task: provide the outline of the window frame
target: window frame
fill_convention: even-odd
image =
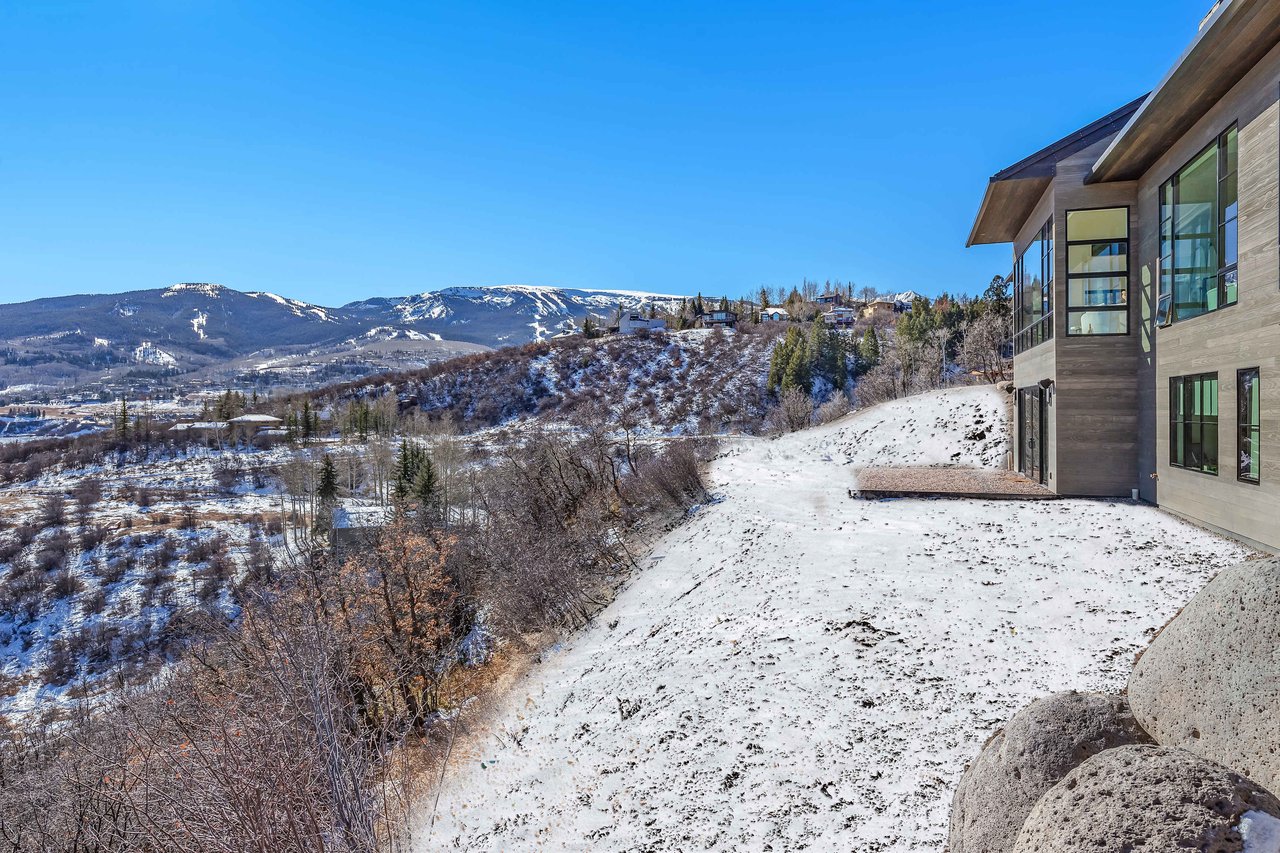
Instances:
[[[1016,257],[1012,274],[1014,295],[1014,312],[1016,328],[1013,337],[1015,355],[1025,352],[1054,339],[1054,324],[1056,265],[1055,216],[1051,213],[1045,222],[1032,238],[1026,249]],[[1039,313],[1034,320],[1024,323],[1027,303],[1025,299],[1028,255],[1032,246],[1040,244],[1040,300]]]
[[[1157,188],[1158,234],[1156,328],[1165,328],[1176,323],[1215,313],[1239,304],[1239,275],[1238,271],[1240,195],[1239,172],[1240,137],[1238,121],[1234,121],[1174,171]],[[1176,229],[1180,174],[1212,150],[1215,156],[1215,198],[1213,204],[1213,220],[1210,234],[1217,262],[1214,278],[1218,307],[1190,316],[1179,318],[1174,300],[1176,244],[1178,240]],[[1223,221],[1222,187],[1233,173],[1236,178],[1236,214]],[[1235,222],[1237,254],[1236,262],[1223,265],[1226,224]],[[1225,172],[1226,140],[1233,130],[1236,135],[1236,167],[1234,172]],[[1230,302],[1225,301],[1227,275],[1236,276],[1236,299]],[[1166,189],[1170,194],[1166,205]],[[1165,287],[1166,274],[1169,285]],[[1166,206],[1170,214],[1165,215]]]
[[[1236,447],[1236,469],[1238,482],[1257,486],[1261,485],[1262,458],[1261,451],[1261,374],[1260,367],[1237,369],[1236,392],[1237,398]],[[1247,374],[1252,374],[1259,398],[1258,422],[1254,423],[1251,416],[1248,424],[1242,423],[1243,379]],[[1258,474],[1256,478],[1247,477],[1241,471],[1240,463],[1245,429],[1249,431],[1257,437],[1250,436],[1252,455],[1256,460]]]
[[[1132,283],[1131,275],[1133,256],[1131,209],[1129,205],[1106,205],[1094,207],[1072,208],[1064,213],[1064,253],[1067,258],[1065,290],[1066,336],[1073,338],[1108,337],[1126,337],[1132,334],[1132,315],[1130,311]],[[1125,245],[1125,270],[1121,275],[1113,272],[1097,273],[1071,273],[1069,259],[1071,246],[1121,243]],[[1124,238],[1070,240],[1069,221],[1071,213],[1078,213],[1105,210],[1124,210],[1125,234]],[[1111,306],[1073,306],[1071,300],[1071,286],[1073,281],[1123,277],[1125,281],[1125,300],[1123,304]],[[1125,332],[1075,333],[1071,331],[1071,313],[1081,311],[1118,313],[1125,312]]]
[[[1217,477],[1221,470],[1220,442],[1221,390],[1219,376],[1217,371],[1179,376],[1171,376],[1169,380],[1169,463],[1171,468]],[[1190,431],[1193,425],[1199,424],[1201,432],[1200,448],[1203,456],[1205,426],[1211,422],[1215,436],[1214,447],[1215,469],[1210,471],[1205,466],[1195,467],[1186,464],[1187,450],[1192,444],[1190,440]],[[1187,390],[1188,386],[1211,379],[1216,385],[1215,413],[1213,422],[1207,421],[1204,412],[1196,419],[1192,418],[1187,401]],[[1179,396],[1183,404],[1183,416],[1180,420],[1175,405],[1175,385],[1179,390]],[[1176,461],[1178,433],[1182,433],[1182,462]]]

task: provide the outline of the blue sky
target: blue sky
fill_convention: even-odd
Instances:
[[[131,0],[96,2],[0,2],[0,301],[167,286],[176,281],[211,281],[329,304],[459,285],[512,283],[736,294],[812,278],[849,280],[887,290],[976,291],[1009,266],[1009,247],[963,248],[988,175],[1152,88],[1192,37],[1209,0],[1046,3],[602,3],[598,2],[334,3]]]

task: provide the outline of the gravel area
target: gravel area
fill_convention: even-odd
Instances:
[[[863,497],[926,496],[978,498],[1049,499],[1058,497],[1052,491],[1018,473],[1002,470],[985,470],[955,467],[869,467],[858,471],[856,476],[858,493]]]

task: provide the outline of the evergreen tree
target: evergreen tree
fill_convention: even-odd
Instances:
[[[336,502],[338,495],[338,477],[335,465],[331,456],[326,453],[323,457],[318,478],[317,495],[322,505],[331,506]]]
[[[862,340],[858,348],[858,357],[867,369],[876,366],[880,360],[880,345],[874,328],[868,327],[864,333]]]
[[[582,329],[584,337],[590,339],[597,337],[598,333],[595,322],[589,313],[584,319]]]
[[[806,356],[806,346],[796,346],[790,354],[780,385],[782,390],[788,390],[793,388],[808,392],[811,386],[809,366]]]
[[[761,313],[767,313],[769,308],[771,307],[769,302],[768,289],[765,287],[761,287],[759,295],[760,309]]]
[[[128,440],[129,434],[129,413],[127,399],[122,397],[119,411],[116,419],[115,430],[118,438],[122,441]]]
[[[435,505],[436,494],[438,481],[434,466],[430,459],[424,456],[421,461],[414,482],[412,491],[414,498],[419,504],[424,512]]]

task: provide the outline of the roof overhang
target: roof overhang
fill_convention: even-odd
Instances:
[[[1195,38],[1158,86],[1095,163],[1087,182],[1137,180],[1170,147],[1185,134],[1280,41],[1280,3],[1275,0],[1226,0],[1205,20]]]
[[[1082,128],[991,177],[967,242],[966,246],[1013,242],[1055,175],[1058,162],[1119,131],[1143,103],[1144,96]]]

